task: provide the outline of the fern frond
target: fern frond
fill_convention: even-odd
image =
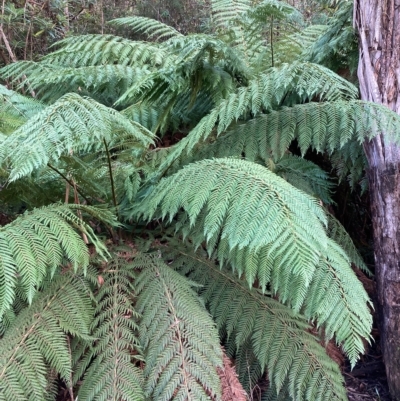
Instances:
[[[100,96],[110,105],[136,81],[140,79],[149,72],[145,67],[135,68],[128,66],[112,64],[113,65],[89,66],[74,68],[68,67],[68,68],[40,63],[26,62],[7,65],[2,71],[2,75],[9,78],[14,82],[20,81],[22,74],[29,77],[29,87],[35,90],[37,96],[43,101],[49,102],[55,100],[69,92],[78,92],[81,94],[90,94],[91,97]],[[27,69],[26,63],[30,63]]]
[[[163,39],[172,37],[183,36],[181,33],[172,27],[154,19],[141,16],[131,16],[129,17],[125,17],[112,20],[109,23],[113,25],[127,27],[131,28],[134,31],[147,35],[148,39],[153,39],[157,41]]]
[[[4,132],[12,132],[30,118],[42,110],[46,106],[35,99],[23,96],[18,93],[8,89],[4,86],[0,84],[0,129]]]
[[[297,156],[287,154],[275,163],[271,162],[267,167],[271,168],[274,173],[283,178],[295,187],[305,192],[322,200],[323,203],[328,204],[334,203],[331,197],[332,193],[332,189],[334,185],[328,174],[318,166],[312,162]]]
[[[353,263],[359,268],[371,276],[372,272],[370,270],[366,265],[359,252],[355,246],[350,236],[340,222],[332,215],[328,213],[328,230],[327,230],[329,237],[343,249],[350,260],[352,264]]]
[[[32,305],[21,312],[0,342],[0,399],[5,401],[46,400],[48,388],[47,376],[53,368],[68,385],[73,385],[70,381],[72,371],[71,358],[67,337],[68,332],[79,338],[89,339],[89,327],[92,319],[93,309],[88,295],[89,290],[83,278],[69,273],[60,276],[38,296]]]
[[[134,282],[136,275],[131,265],[125,258],[114,254],[110,262],[102,266],[101,276],[103,280],[100,288],[95,297],[96,302],[95,317],[91,327],[92,336],[97,339],[93,345],[84,341],[80,342],[72,352],[80,357],[74,368],[74,383],[80,382],[78,394],[79,400],[86,401],[95,400],[99,401],[118,400],[140,401],[144,400],[142,371],[135,365],[135,361],[141,360],[139,342],[135,334],[138,330],[136,322],[139,317],[134,307],[135,299]],[[83,372],[85,372],[83,379],[81,377]]]
[[[244,272],[250,285],[259,280],[264,289],[270,277],[269,270],[274,263],[277,272],[289,271],[303,280],[305,284],[309,283],[319,259],[319,254],[326,249],[326,236],[324,228],[326,217],[315,199],[299,191],[260,165],[245,161],[232,159],[216,159],[203,161],[187,166],[174,175],[161,181],[147,196],[138,210],[147,220],[155,216],[164,218],[168,216],[170,221],[181,209],[185,211],[188,221],[183,227],[187,230],[188,226],[197,224],[199,235],[195,240],[196,247],[206,240],[210,255],[217,246],[221,262],[231,255],[246,250],[254,255],[261,253],[270,259],[269,263],[261,268],[257,265],[253,266],[249,263],[243,272],[240,263],[235,265],[240,275]]]
[[[295,313],[287,307],[249,287],[246,283],[197,254],[182,252],[178,249],[171,252],[171,254],[181,254],[180,258],[175,257],[173,266],[191,279],[203,285],[199,291],[214,318],[221,333],[226,333],[229,342],[235,345],[237,354],[245,359],[246,350],[255,357],[260,365],[262,372],[266,370],[277,391],[288,391],[295,400],[311,400],[318,399],[327,401],[347,399],[339,368],[326,354],[324,348],[318,343],[318,339],[306,331],[310,329],[305,318]],[[250,374],[243,368],[241,376]],[[287,389],[282,388],[286,383]]]
[[[278,160],[284,156],[293,140],[296,140],[303,155],[311,148],[319,152],[325,151],[329,153],[341,149],[350,141],[356,140],[361,143],[383,132],[387,133],[386,140],[393,141],[399,141],[400,124],[400,117],[386,107],[373,103],[355,100],[344,102],[309,103],[294,106],[289,108],[285,107],[277,111],[272,111],[267,114],[260,115],[253,119],[233,127],[213,144],[214,150],[210,147],[210,155],[219,155],[220,149],[231,147],[234,155],[245,153],[246,157],[251,160],[263,159],[266,163],[271,156]],[[200,133],[204,135],[204,130],[200,123],[185,140],[185,144],[178,144],[165,163],[169,161],[186,143],[190,149],[200,138]],[[360,151],[356,149],[356,157]],[[352,161],[355,157],[347,157]]]
[[[211,5],[212,6],[213,22],[216,28],[222,29],[234,24],[251,8],[251,0],[212,0]]]
[[[326,100],[332,101],[343,98],[354,98],[357,94],[356,87],[334,74],[326,68],[312,64],[302,63],[293,63],[277,68],[272,68],[268,74],[262,74],[256,79],[251,80],[248,87],[241,87],[237,93],[231,94],[227,99],[220,102],[210,113],[202,119],[189,135],[177,144],[170,156],[160,168],[165,169],[184,152],[190,153],[199,142],[207,139],[215,128],[218,135],[225,131],[231,124],[251,113],[255,115],[261,112],[269,111],[277,108],[286,96],[292,93],[298,93],[303,101],[318,96]],[[292,129],[292,125],[287,123],[290,117],[286,115],[285,126],[286,130]],[[286,150],[290,141],[284,135]],[[324,103],[315,105],[323,107]],[[346,103],[340,103],[344,108]],[[308,105],[300,105],[306,107]],[[277,111],[274,113],[282,113]]]
[[[367,306],[369,304],[372,309],[372,304],[362,284],[357,278],[354,272],[350,267],[348,257],[340,247],[331,240],[328,240],[327,255],[322,257],[309,288],[302,311],[307,318],[316,321],[317,325],[323,325],[328,340],[334,337],[349,358],[353,368],[360,354],[365,350],[364,339],[369,339],[372,326],[372,316]]]
[[[58,41],[56,45],[59,49],[44,57],[42,61],[46,63],[53,63],[60,66],[69,67],[96,66],[94,65],[115,64],[136,67],[147,65],[158,67],[165,65],[171,62],[171,55],[168,50],[155,43],[133,41],[113,35],[85,35],[81,36],[74,36]]]
[[[199,401],[221,396],[221,387],[216,368],[222,366],[222,354],[216,328],[211,318],[206,311],[187,279],[172,270],[157,257],[148,255],[138,255],[133,262],[136,268],[143,269],[136,281],[136,289],[138,293],[137,309],[143,316],[141,320],[139,330],[142,347],[145,351],[146,364],[144,372],[147,381],[145,387],[146,395],[157,401],[194,399]]]
[[[5,155],[11,169],[9,180],[11,182],[29,174],[35,170],[45,166],[49,163],[56,163],[61,155],[98,150],[102,148],[105,141],[110,145],[119,140],[118,136],[124,135],[136,141],[138,147],[145,147],[152,143],[153,134],[145,128],[134,122],[128,120],[118,112],[102,105],[89,98],[83,98],[75,94],[68,94],[33,117],[4,141],[0,143],[0,155]]]
[[[52,205],[26,213],[11,223],[0,228],[0,318],[14,302],[17,280],[21,283],[23,295],[27,301],[31,302],[38,288],[50,270],[52,276],[56,270],[66,258],[76,271],[79,268],[85,269],[89,262],[89,255],[87,247],[73,227],[87,236],[101,254],[107,254],[106,248],[97,239],[91,227],[74,214],[74,210],[81,210],[106,222],[114,224],[115,220],[109,212],[87,206],[69,205]]]

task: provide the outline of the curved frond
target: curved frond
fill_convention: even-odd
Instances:
[[[134,41],[120,37],[111,35],[83,35],[81,36],[71,36],[56,43],[58,49],[42,59],[43,62],[50,63],[65,67],[74,67],[91,66],[109,64],[117,64],[127,66],[137,67],[146,65],[157,66],[162,66],[171,62],[171,55],[168,50],[157,44],[153,43]]]
[[[49,272],[53,275],[55,271],[63,262],[68,261],[76,271],[79,268],[85,269],[89,262],[89,254],[86,244],[74,229],[86,235],[89,240],[94,243],[100,253],[107,253],[106,249],[96,237],[91,227],[74,214],[74,210],[80,210],[109,223],[114,223],[114,219],[109,212],[91,207],[75,205],[54,205],[27,212],[6,226],[0,228],[0,318],[13,303],[15,298],[15,292],[17,281],[21,283],[22,293],[27,301],[31,302],[38,288]]]
[[[183,229],[196,225],[199,235],[194,239],[196,247],[206,240],[210,255],[217,246],[221,262],[229,257],[247,252],[269,258],[269,262],[261,267],[248,263],[243,270],[241,263],[234,264],[240,274],[245,273],[247,281],[251,286],[257,279],[264,289],[270,278],[270,270],[275,263],[276,272],[290,272],[304,281],[305,285],[310,282],[320,254],[326,250],[326,236],[324,226],[326,222],[326,217],[317,200],[299,191],[265,168],[252,162],[232,159],[204,160],[187,166],[174,175],[162,180],[147,196],[138,210],[146,219],[157,216],[171,220],[182,208],[188,217]]]
[[[157,401],[180,400],[193,399],[197,401],[208,400],[210,396],[221,398],[221,387],[216,367],[222,367],[222,353],[216,328],[211,318],[206,311],[201,301],[191,287],[192,283],[171,269],[157,257],[148,255],[139,255],[134,259],[133,264],[142,271],[136,280],[136,289],[138,293],[137,309],[143,316],[141,320],[139,330],[142,347],[145,351],[146,366],[144,372],[147,381],[145,387],[146,395]]]
[[[48,399],[48,378],[52,378],[51,370],[56,371],[69,387],[71,384],[72,365],[67,336],[68,332],[79,338],[89,339],[89,327],[94,313],[89,295],[89,290],[83,278],[68,273],[60,276],[36,298],[33,304],[21,312],[0,341],[0,399],[10,401],[31,401]]]
[[[56,163],[62,154],[66,156],[73,152],[84,152],[102,149],[106,141],[110,146],[116,141],[120,141],[122,136],[126,137],[136,142],[138,148],[143,148],[152,143],[153,134],[137,123],[129,121],[126,117],[114,110],[106,107],[89,98],[84,98],[76,94],[71,93],[64,96],[55,103],[33,117],[4,141],[0,143],[0,155],[4,155],[10,166],[10,182],[27,175],[49,163]]]
[[[182,34],[172,27],[154,19],[141,16],[129,16],[131,17],[126,17],[115,19],[108,23],[118,26],[128,27],[137,32],[147,35],[149,39],[155,39],[157,42],[163,39],[172,37],[183,36]]]
[[[244,358],[246,351],[257,359],[262,372],[267,371],[270,379],[277,391],[288,391],[293,398],[300,401],[318,399],[327,401],[336,400],[347,400],[342,378],[339,368],[328,356],[316,337],[308,332],[309,327],[305,318],[273,299],[260,293],[218,266],[197,254],[177,251],[172,251],[176,256],[181,252],[181,257],[175,258],[173,266],[191,279],[202,285],[199,291],[214,318],[221,333],[226,333],[229,342],[236,348],[232,351]],[[243,370],[241,377],[248,375],[249,371]]]
[[[144,401],[143,388],[143,376],[139,367],[135,366],[135,362],[142,359],[140,352],[139,341],[136,337],[138,315],[134,308],[135,298],[134,282],[136,275],[129,261],[114,253],[110,262],[102,266],[101,276],[102,284],[95,297],[96,301],[95,317],[91,327],[92,336],[98,340],[93,344],[82,340],[74,350],[75,359],[79,354],[79,361],[74,368],[74,382],[80,382],[79,389],[77,396],[81,401],[104,401],[113,400]]]
[[[27,97],[8,89],[4,86],[0,84],[0,129],[4,132],[12,132],[30,118],[44,109],[45,105],[35,99]]]
[[[217,136],[227,130],[231,124],[251,114],[256,115],[261,112],[270,111],[270,115],[283,112],[281,111],[271,111],[278,107],[287,95],[295,93],[300,96],[302,101],[311,100],[315,95],[329,101],[334,101],[346,98],[354,98],[358,95],[356,88],[351,84],[325,68],[314,64],[297,62],[270,69],[268,73],[262,74],[256,79],[251,80],[248,86],[240,88],[237,93],[232,94],[226,99],[220,102],[208,115],[203,118],[187,137],[182,140],[175,146],[174,150],[162,165],[161,170],[165,169],[185,152],[190,153],[196,145],[205,140],[216,130]],[[286,130],[293,129],[293,124],[286,123],[291,120],[286,116],[289,119],[284,121]],[[285,145],[285,151],[290,142],[288,137],[284,135]],[[283,110],[298,110],[293,107]],[[325,103],[317,104],[322,108]],[[281,136],[277,136],[276,140],[280,140]],[[296,107],[309,106],[305,104]],[[276,129],[271,134],[276,134]],[[347,103],[342,102],[343,106]]]

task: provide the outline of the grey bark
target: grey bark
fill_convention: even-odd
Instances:
[[[374,244],[381,336],[381,342],[390,392],[394,400],[400,400],[400,147],[390,142],[383,132],[373,140],[365,143],[364,148],[369,164],[369,180],[371,195],[371,209],[374,231]],[[359,36],[359,47],[360,53],[358,75],[362,99],[383,104],[400,115],[400,0],[355,0],[354,19]]]

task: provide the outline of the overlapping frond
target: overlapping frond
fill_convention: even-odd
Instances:
[[[59,49],[51,53],[42,59],[45,62],[57,64],[66,67],[77,67],[94,65],[115,64],[138,67],[143,65],[162,66],[167,64],[175,58],[164,48],[160,45],[153,43],[142,42],[129,40],[121,37],[110,35],[84,35],[82,36],[72,36],[60,41],[56,44]]]
[[[346,231],[342,224],[332,215],[328,213],[328,229],[327,231],[329,236],[335,243],[339,244],[349,258],[352,263],[357,267],[370,275],[373,275],[369,269],[366,265],[359,252],[355,246],[350,236]]]
[[[211,396],[220,398],[222,390],[216,368],[222,366],[222,355],[217,330],[214,324],[197,295],[191,287],[192,283],[171,269],[158,256],[144,255],[138,255],[133,262],[136,268],[143,269],[136,281],[136,289],[138,293],[137,309],[142,315],[139,330],[140,341],[144,350],[146,363],[144,374],[146,378],[145,392],[147,396],[151,396],[154,401],[182,400],[208,400]]]
[[[288,391],[295,400],[347,400],[339,368],[326,354],[324,348],[318,343],[318,339],[308,332],[309,327],[305,318],[273,299],[261,294],[255,289],[249,287],[246,282],[240,280],[198,254],[176,250],[171,252],[175,255],[173,266],[191,279],[202,285],[199,291],[214,318],[221,333],[227,335],[228,341],[237,349],[233,351],[245,359],[246,352],[253,355],[261,367],[261,372],[267,371],[270,379],[277,391]],[[241,376],[245,376],[250,373],[244,369]]]
[[[270,279],[272,265],[279,274],[290,272],[308,285],[318,262],[320,253],[325,251],[326,237],[324,226],[326,217],[317,200],[301,192],[265,168],[252,162],[234,159],[214,159],[194,163],[184,168],[174,175],[161,181],[147,196],[137,211],[147,219],[154,217],[169,217],[170,222],[180,210],[184,210],[187,221],[182,223],[184,232],[194,225],[198,234],[194,239],[197,246],[206,240],[210,255],[217,247],[220,260],[233,259],[245,256],[246,252],[256,258],[260,255],[267,259],[264,264],[254,264],[250,259],[244,268],[242,263],[233,263],[239,274],[245,273],[247,281],[251,286],[257,279],[263,289]]]
[[[91,325],[91,334],[97,341],[93,344],[81,340],[73,350],[74,358],[78,360],[74,367],[74,383],[79,382],[79,390],[76,397],[83,401],[106,401],[113,400],[144,401],[142,370],[134,364],[142,360],[139,344],[136,334],[138,330],[137,321],[139,317],[134,307],[135,299],[134,279],[136,275],[128,259],[114,254],[109,263],[104,263],[100,272],[101,285],[95,296],[96,304],[94,319]],[[127,250],[120,249],[121,254]]]
[[[222,101],[206,116],[202,119],[189,135],[177,144],[174,150],[162,165],[160,169],[165,169],[184,152],[190,153],[196,145],[208,138],[216,128],[218,136],[223,132],[233,123],[252,114],[256,115],[261,112],[271,111],[270,115],[281,114],[283,110],[272,112],[274,109],[278,108],[284,99],[295,93],[298,101],[305,101],[319,95],[323,100],[333,101],[357,97],[357,91],[354,86],[325,68],[314,64],[298,62],[270,69],[269,73],[265,73],[250,81],[248,87],[242,87],[235,93],[231,94],[227,99]],[[288,120],[284,121],[286,130],[292,128],[293,124],[289,124],[290,120],[287,115]],[[276,129],[271,132],[278,141],[283,135],[276,135]],[[285,135],[285,151],[290,143]],[[315,104],[323,108],[325,103]],[[307,103],[296,107],[308,107]],[[338,103],[345,107],[346,103]],[[292,110],[293,108],[283,109]]]
[[[141,16],[132,16],[128,17],[125,17],[112,20],[109,23],[118,26],[128,27],[135,31],[147,35],[148,39],[153,39],[159,41],[162,39],[179,36],[183,36],[181,33],[172,27],[154,19]]]
[[[153,134],[139,124],[131,121],[116,111],[100,104],[89,98],[84,98],[76,94],[71,93],[64,96],[53,104],[34,116],[26,123],[0,144],[0,156],[4,154],[7,160],[0,160],[3,164],[7,162],[11,168],[9,182],[27,175],[49,163],[56,163],[62,154],[66,156],[72,152],[76,153],[99,150],[103,148],[105,141],[111,145],[122,136],[135,140],[139,149],[147,146],[152,143]]]
[[[24,214],[9,224],[0,228],[0,317],[10,308],[14,301],[17,282],[21,284],[21,292],[26,300],[31,302],[38,288],[49,272],[53,273],[63,262],[70,263],[75,271],[79,268],[85,269],[89,262],[89,253],[86,245],[75,229],[86,235],[89,240],[96,245],[99,252],[106,253],[105,247],[97,239],[91,227],[75,215],[74,211],[80,210],[109,223],[113,224],[114,219],[108,211],[87,206],[69,205],[53,205],[48,207],[44,207]]]
[[[212,0],[211,4],[212,8],[213,19],[213,23],[216,29],[222,29],[233,26],[251,7],[251,0]]]
[[[325,151],[331,153],[336,150],[340,150],[348,143],[355,140],[361,143],[383,132],[387,133],[386,140],[399,141],[400,137],[400,116],[385,107],[377,104],[354,100],[333,102],[301,104],[260,115],[244,123],[234,126],[225,134],[220,136],[210,145],[205,144],[205,148],[200,152],[207,152],[209,157],[221,155],[225,156],[231,148],[233,155],[242,155],[251,160],[261,159],[267,163],[271,156],[278,160],[284,156],[293,140],[296,140],[303,155],[311,148],[320,152]],[[188,147],[194,146],[194,136],[197,140],[205,130],[200,131],[202,121],[185,140]],[[357,149],[348,149],[349,155],[345,160],[352,162],[361,156],[360,147],[357,143]],[[166,159],[165,164],[185,145],[178,143],[176,151],[172,151],[170,156]]]
[[[30,118],[42,110],[46,106],[35,99],[24,96],[14,91],[8,89],[4,86],[0,84],[0,129],[4,132],[11,132],[17,128]]]
[[[78,338],[89,339],[90,328],[93,312],[88,288],[83,278],[69,273],[60,276],[38,296],[32,305],[21,312],[0,341],[0,401],[32,401],[48,399],[49,379],[56,378],[50,371],[55,371],[68,385],[72,387],[71,378],[72,371],[70,350],[68,343],[67,334],[72,334]]]
[[[35,91],[36,95],[42,100],[47,102],[54,101],[63,95],[70,92],[77,92],[81,94],[89,94],[93,97],[101,98],[102,102],[112,105],[117,99],[123,93],[136,81],[140,79],[149,72],[145,67],[135,68],[130,66],[114,64],[77,67],[65,67],[47,63],[21,62],[8,65],[8,66],[2,69],[2,75],[17,83],[22,81],[21,86],[26,84]],[[28,76],[29,80],[21,80],[21,76]]]

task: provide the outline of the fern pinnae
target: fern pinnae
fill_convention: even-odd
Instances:
[[[32,306],[22,311],[0,342],[1,355],[0,362],[0,377],[2,385],[0,387],[0,399],[12,401],[46,399],[47,383],[46,376],[49,369],[55,369],[66,382],[70,380],[71,370],[71,360],[66,338],[68,332],[82,338],[89,339],[89,324],[92,312],[91,304],[87,302],[86,295],[88,290],[83,280],[71,274],[65,274],[53,282],[40,296],[36,298]]]
[[[40,168],[51,162],[57,162],[61,154],[68,155],[71,151],[82,152],[95,149],[101,149],[103,140],[114,141],[113,134],[120,130],[143,146],[147,146],[152,142],[153,134],[137,123],[129,121],[119,113],[100,104],[88,98],[83,98],[75,94],[66,94],[55,103],[33,117],[4,141],[0,143],[0,155],[3,148],[8,148],[7,158],[11,165],[11,171],[9,181],[13,181],[30,173],[36,169]]]
[[[155,216],[172,219],[180,208],[184,209],[191,227],[196,223],[203,232],[203,236],[198,238],[197,246],[203,241],[218,237],[225,242],[225,250],[219,256],[225,260],[232,254],[243,249],[256,253],[265,251],[274,262],[286,270],[289,264],[292,274],[299,276],[307,283],[311,280],[320,252],[324,252],[326,237],[324,226],[326,222],[326,217],[314,198],[309,197],[294,188],[263,167],[254,163],[232,159],[214,159],[191,164],[172,176],[162,180],[147,197],[145,201],[138,211],[148,218]],[[249,285],[258,277],[250,273]],[[211,241],[208,246],[209,254],[213,253],[214,247],[210,245]],[[243,231],[242,236],[236,234]],[[251,272],[245,270],[246,275]]]
[[[113,25],[119,26],[128,27],[135,31],[142,33],[148,36],[149,39],[154,39],[157,41],[159,41],[166,38],[183,36],[181,33],[172,27],[154,19],[141,16],[132,16],[128,17],[124,17],[115,19],[108,22]]]
[[[93,344],[81,340],[74,348],[74,354],[79,355],[74,367],[74,383],[80,382],[78,396],[81,400],[96,400],[100,401],[115,400],[144,401],[143,387],[143,376],[140,368],[134,365],[142,359],[139,343],[135,333],[139,330],[136,322],[139,317],[134,307],[134,283],[136,275],[129,262],[129,258],[122,255],[125,251],[129,257],[130,249],[116,249],[111,261],[105,265],[102,260],[102,284],[95,295],[96,304],[95,317],[91,325],[92,335],[98,340]]]
[[[144,372],[147,382],[145,387],[147,396],[152,395],[153,399],[158,401],[167,400],[206,400],[210,396],[219,398],[221,393],[219,378],[215,368],[222,365],[222,354],[219,344],[217,331],[210,317],[205,310],[187,280],[171,269],[155,256],[138,255],[133,262],[136,268],[144,268],[137,279],[136,284],[138,295],[137,309],[143,316],[140,323],[140,339],[142,346],[145,351],[146,365]]]
[[[306,331],[308,326],[305,318],[274,300],[261,294],[253,288],[249,288],[244,281],[238,279],[224,269],[220,269],[214,262],[205,259],[200,252],[194,253],[181,245],[173,244],[163,251],[166,258],[174,260],[173,267],[201,285],[199,291],[216,321],[219,329],[226,332],[228,336],[228,349],[233,351],[240,358],[245,358],[246,350],[256,358],[261,367],[261,372],[268,370],[269,377],[278,392],[279,392],[287,379],[289,392],[293,399],[304,400],[313,400],[313,392],[321,393],[321,400],[347,400],[338,366],[327,356],[322,346],[317,343],[318,339]],[[248,374],[244,368],[240,380],[247,380],[244,376]]]

